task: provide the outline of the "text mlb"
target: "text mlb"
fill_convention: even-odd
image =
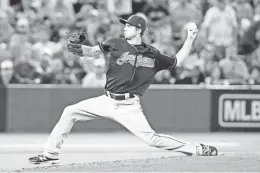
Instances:
[[[260,122],[260,96],[258,95],[241,94],[239,95],[233,94],[235,95],[222,95],[219,100],[220,113],[222,114],[222,118],[224,122]]]

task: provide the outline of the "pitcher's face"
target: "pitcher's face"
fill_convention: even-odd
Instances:
[[[135,37],[140,33],[139,29],[134,26],[132,26],[128,24],[126,24],[124,30],[124,37],[127,39],[131,39]]]

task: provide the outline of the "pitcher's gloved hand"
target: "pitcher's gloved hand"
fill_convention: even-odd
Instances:
[[[82,45],[78,44],[76,44],[68,42],[67,47],[68,50],[74,54],[79,56],[82,57],[83,55]]]
[[[83,32],[83,30],[79,31],[81,32],[76,32],[68,33],[69,36],[68,39],[67,47],[69,51],[76,55],[81,56],[83,56],[83,52],[81,44],[86,38],[86,32]]]

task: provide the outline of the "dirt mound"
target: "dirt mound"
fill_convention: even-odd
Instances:
[[[64,165],[42,166],[34,168],[28,169],[23,169],[18,171],[21,172],[78,172],[139,172],[246,172],[260,172],[260,155],[244,155],[231,155],[233,156],[222,155],[215,157],[177,157],[168,157],[156,158],[141,160],[135,160],[137,159],[129,160],[121,160],[106,162],[80,163]]]

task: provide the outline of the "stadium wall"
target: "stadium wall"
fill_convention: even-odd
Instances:
[[[76,86],[38,86],[21,85],[21,86],[14,85],[8,88],[8,98],[6,118],[6,132],[50,132],[59,119],[63,109],[68,105],[75,103],[82,100],[103,94],[103,89],[87,89]],[[183,132],[205,132],[210,130],[210,91],[205,89],[194,89],[188,88],[184,89],[178,88],[161,88],[161,86],[153,86],[146,93],[141,100],[142,105],[149,122],[156,131]],[[78,122],[73,129],[74,132],[84,132],[91,131],[95,132],[104,131],[125,131],[125,129],[120,125],[110,120],[104,119],[99,119],[88,122]],[[102,105],[98,105],[102,110]]]
[[[260,131],[260,90],[255,86],[214,86],[168,85],[152,85],[141,99],[141,103],[148,120],[152,127],[158,132],[206,132],[229,131]],[[1,110],[0,129],[7,132],[14,132],[43,133],[50,132],[59,119],[62,112],[65,107],[83,100],[103,94],[103,89],[85,88],[81,88],[80,86],[62,85],[57,86],[53,85],[12,85],[5,89],[0,89],[1,102],[0,106]],[[78,122],[73,129],[74,132],[98,132],[121,131],[127,131],[119,124],[107,119],[99,119],[88,122]],[[98,105],[102,110],[102,105]]]
[[[5,132],[6,130],[6,120],[7,112],[6,113],[7,104],[6,106],[7,100],[7,89],[2,85],[0,85],[0,132]]]

